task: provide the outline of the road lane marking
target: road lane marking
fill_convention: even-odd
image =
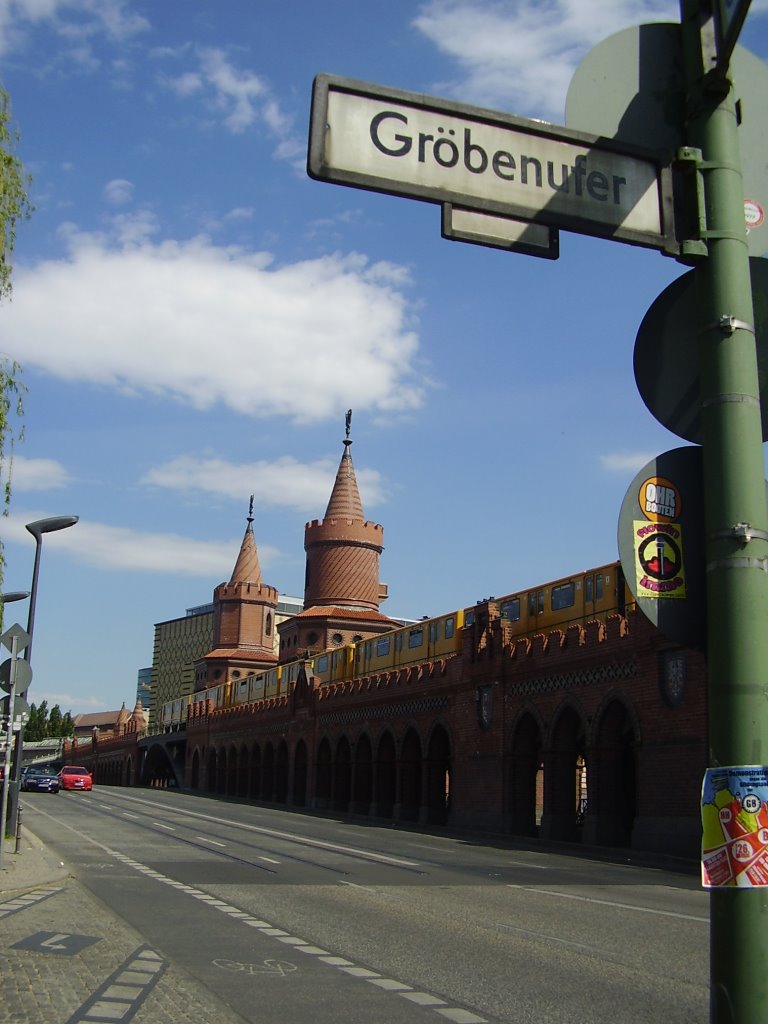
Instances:
[[[176,829],[168,825],[161,822],[156,822],[156,821],[152,824],[158,827],[174,832],[176,831]]]
[[[511,888],[529,892],[538,895],[544,895],[588,903],[614,907],[649,914],[705,923],[709,924],[709,918],[693,915],[638,906],[614,901],[604,900],[586,896],[555,891],[551,891],[538,888],[511,884],[507,885]]]
[[[195,838],[203,842],[209,843],[218,847],[226,848],[226,844],[213,840],[203,836],[196,836]]]

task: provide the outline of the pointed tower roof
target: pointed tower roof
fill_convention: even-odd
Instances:
[[[352,442],[349,437],[351,420],[351,409],[346,414],[346,437],[344,441],[344,449],[333,488],[325,514],[325,518],[365,519],[350,450]]]
[[[251,494],[246,529],[237,560],[229,584],[246,583],[261,584],[262,580],[258,554],[252,526],[253,520],[253,504],[254,498]]]

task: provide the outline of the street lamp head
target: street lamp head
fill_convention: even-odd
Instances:
[[[3,604],[24,600],[30,596],[28,592],[15,592],[11,592],[0,594],[0,602]]]
[[[26,529],[33,535],[38,542],[43,534],[54,532],[65,529],[74,525],[79,521],[79,516],[57,516],[35,521],[26,525]]]

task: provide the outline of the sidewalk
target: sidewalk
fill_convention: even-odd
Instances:
[[[9,838],[4,846],[2,868],[0,868],[0,894],[37,887],[60,881],[68,877],[68,871],[65,865],[49,852],[42,842],[26,828],[22,827],[20,850],[18,854],[14,852],[16,843],[14,838]]]
[[[149,947],[141,935],[90,893],[33,833],[23,827],[19,854],[15,854],[15,839],[4,846],[0,883],[0,1024],[127,1024],[135,1018],[135,1024],[243,1024],[242,1020],[197,981],[164,958],[163,951]]]

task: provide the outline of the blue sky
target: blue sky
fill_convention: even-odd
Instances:
[[[33,177],[34,216],[18,229],[13,301],[0,307],[0,350],[24,366],[26,437],[15,453],[11,515],[1,523],[7,561],[4,590],[29,589],[35,547],[23,524],[50,515],[79,514],[79,525],[44,539],[30,697],[79,713],[134,704],[137,670],[152,663],[153,625],[210,600],[214,586],[230,577],[244,529],[250,493],[255,495],[254,527],[265,580],[283,593],[301,596],[304,576],[303,524],[323,515],[342,448],[345,411],[352,407],[352,452],[366,514],[384,526],[382,577],[391,595],[381,610],[403,618],[436,614],[614,560],[619,507],[632,477],[650,457],[683,443],[654,420],[637,394],[631,366],[635,334],[650,303],[685,268],[652,250],[562,232],[558,262],[441,240],[439,206],[309,180],[305,169],[312,80],[321,71],[563,124],[566,90],[576,65],[600,40],[632,23],[679,19],[677,3],[636,0],[450,0],[310,3],[293,0],[0,0],[0,72],[22,137],[18,152]],[[762,59],[768,58],[768,4],[754,2],[740,41]],[[26,605],[8,606],[4,623],[26,622]]]

